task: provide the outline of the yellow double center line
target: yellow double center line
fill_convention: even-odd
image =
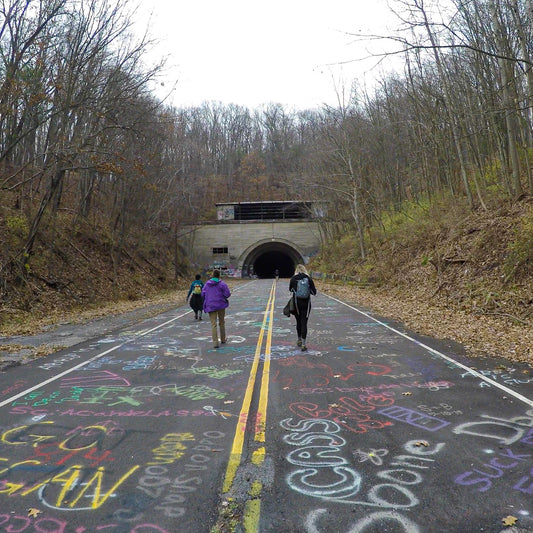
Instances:
[[[250,408],[266,331],[266,340],[264,354],[264,361],[260,387],[260,393],[254,429],[254,440],[258,443],[265,443],[266,420],[268,401],[270,362],[276,283],[274,282],[271,289],[257,343],[254,357],[236,429],[231,452],[227,467],[222,492],[227,493],[231,488],[242,458],[245,434],[250,414]],[[260,501],[258,497],[261,490],[261,483],[257,481],[252,484],[250,495],[256,499],[247,502],[245,513],[245,531],[257,531]],[[252,463],[259,466],[263,463],[266,449],[262,446],[254,451],[252,457]]]

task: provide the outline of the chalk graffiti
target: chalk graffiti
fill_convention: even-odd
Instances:
[[[450,423],[437,418],[403,407],[397,406],[393,406],[377,411],[381,414],[398,421],[404,422],[413,426],[430,431],[437,431]]]
[[[376,406],[369,402],[363,404],[351,398],[345,397],[341,397],[338,404],[330,404],[326,407],[319,407],[317,403],[303,402],[293,403],[289,407],[293,413],[303,418],[329,419],[355,433],[364,433],[372,429],[380,429],[391,425],[391,422],[384,422],[371,418],[368,413],[374,411]],[[382,405],[389,405],[395,401],[391,398],[383,397],[383,401]]]
[[[529,462],[530,454],[522,455],[515,454],[512,450],[507,449],[502,453],[498,453],[496,457],[491,459],[488,463],[484,463],[478,468],[474,468],[455,477],[455,482],[460,485],[468,486],[477,485],[476,489],[480,492],[485,492],[491,488],[494,480],[498,479],[504,476],[506,470],[515,468],[519,465],[523,466],[523,462]]]
[[[236,369],[221,369],[215,366],[210,366],[206,367],[194,367],[186,370],[186,373],[208,377],[214,379],[223,379],[232,376],[236,374],[242,373],[242,370]]]
[[[289,473],[286,478],[288,485],[297,492],[322,499],[342,503],[384,508],[405,509],[418,505],[419,501],[410,487],[420,484],[423,480],[420,470],[426,470],[436,460],[432,457],[444,448],[444,443],[420,448],[416,440],[408,442],[403,446],[408,455],[399,455],[392,457],[389,469],[377,471],[376,475],[379,481],[376,485],[370,486],[366,494],[366,500],[353,498],[362,491],[363,478],[360,472],[351,467],[347,458],[342,455],[342,448],[346,442],[339,434],[341,427],[336,423],[328,419],[300,420],[286,419],[280,422],[281,427],[291,433],[283,438],[285,443],[299,448],[287,455],[288,462],[302,468]],[[381,456],[387,455],[382,451]]]
[[[120,530],[121,533],[170,533],[169,531],[151,523],[143,523],[131,526],[124,527],[124,524],[112,523],[96,525],[80,526],[71,526],[69,522],[65,520],[44,516],[35,518],[11,513],[9,514],[0,514],[0,525],[5,527],[3,531],[15,533],[95,533],[98,531],[109,531]]]
[[[420,405],[416,408],[422,411],[431,416],[445,416],[460,415],[464,413],[460,410],[455,410],[451,405],[444,403],[440,403],[439,405],[433,406]]]
[[[194,441],[194,436],[190,433],[173,433],[163,436],[161,439],[160,445],[152,451],[154,459],[146,464],[151,465],[171,464],[183,456],[187,447],[182,443],[185,441]]]
[[[524,438],[529,428],[533,427],[533,410],[528,410],[525,416],[515,417],[508,419],[486,415],[481,415],[482,420],[463,423],[452,429],[455,434],[462,434],[478,436],[496,440],[500,443],[508,446],[519,440]]]
[[[353,452],[354,457],[358,459],[360,463],[366,462],[370,462],[375,465],[379,466],[383,464],[383,457],[388,454],[388,450],[384,449],[371,449],[367,452],[359,449]]]
[[[419,533],[420,530],[417,524],[408,518],[395,511],[372,512],[348,528],[345,533],[362,533],[366,530],[374,530],[377,528],[384,531],[389,530],[389,525],[395,529],[392,530],[396,533]],[[319,528],[319,521],[324,517],[330,515],[326,509],[318,509],[308,514],[305,523],[305,528],[308,533],[318,533],[331,531],[331,527],[338,527],[336,523],[334,525],[324,524],[323,528]]]
[[[104,467],[95,468],[88,468],[81,465],[73,465],[32,485],[25,482],[11,482],[6,479],[0,480],[0,494],[14,495],[23,497],[36,492],[42,504],[53,509],[78,510],[99,509],[115,492],[139,467],[138,464],[132,467],[115,481],[107,491],[103,487],[105,472]],[[0,472],[0,474],[10,475],[19,471],[29,472],[32,464],[36,471],[42,471],[40,461],[33,460],[15,463]],[[0,458],[0,461],[9,461],[4,458]],[[83,504],[79,503],[83,498]],[[45,467],[45,471],[50,469]]]

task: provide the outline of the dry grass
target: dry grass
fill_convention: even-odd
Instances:
[[[80,306],[76,306],[66,309],[54,308],[47,314],[17,312],[8,314],[0,328],[0,335],[8,337],[18,335],[31,335],[41,332],[50,326],[67,323],[74,324],[80,324],[108,316],[113,316],[148,307],[157,307],[158,309],[171,308],[184,302],[188,291],[181,289],[180,290],[168,291],[136,300],[123,300]]]

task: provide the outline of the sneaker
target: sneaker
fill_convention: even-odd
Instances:
[[[214,349],[218,349],[219,347],[218,343],[217,345],[214,345]]]
[[[200,315],[198,319],[201,320],[202,320],[202,316]]]
[[[298,339],[297,344],[298,347],[301,347],[302,345],[302,339]]]
[[[302,352],[307,351],[307,348],[305,344],[302,344],[301,350]]]
[[[226,344],[226,340],[223,340],[222,342],[221,340],[221,344]]]

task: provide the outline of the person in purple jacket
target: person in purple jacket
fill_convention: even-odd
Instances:
[[[231,295],[230,289],[226,283],[220,279],[220,271],[216,268],[213,272],[213,277],[206,282],[202,290],[202,295],[204,299],[203,310],[209,314],[212,328],[212,336],[214,348],[219,348],[219,342],[217,328],[217,319],[220,330],[220,341],[222,344],[226,343],[225,318],[225,310],[229,304],[228,299]]]

